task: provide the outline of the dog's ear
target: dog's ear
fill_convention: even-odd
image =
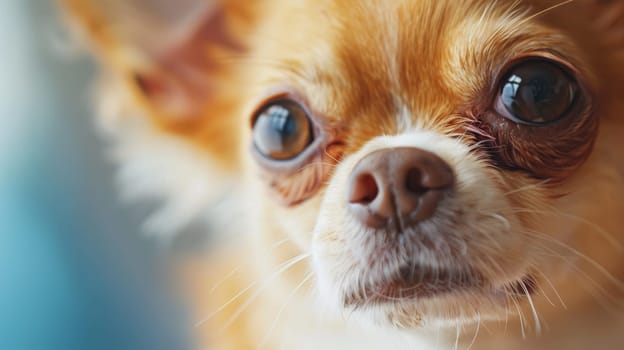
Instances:
[[[241,131],[236,115],[240,104],[239,72],[247,54],[247,45],[261,16],[262,0],[58,0],[66,20],[100,62],[102,80],[97,96],[106,133],[115,140],[115,155],[121,164],[120,181],[127,198],[167,199],[167,203],[146,222],[149,232],[166,233],[177,232],[208,212],[214,228],[231,217],[227,213],[236,211],[222,204],[227,197],[227,204],[234,195],[242,150]],[[219,208],[214,216],[211,207]]]
[[[233,101],[227,101],[227,95],[231,93],[236,64],[245,53],[247,36],[251,33],[259,8],[258,1],[231,0],[61,0],[71,23],[77,24],[79,34],[83,33],[103,65],[107,70],[104,74],[113,74],[119,77],[137,100],[159,124],[178,133],[192,133],[195,139],[201,133],[222,133],[210,121],[225,118],[223,109],[225,105],[232,105]]]

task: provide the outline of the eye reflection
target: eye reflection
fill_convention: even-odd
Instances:
[[[512,75],[504,86],[502,95],[503,101],[506,105],[511,104],[513,98],[517,93],[521,83],[522,83],[522,79],[516,75]]]
[[[302,107],[293,101],[287,100],[273,101],[258,113],[253,129],[253,136],[254,144],[260,153],[269,158],[276,160],[287,160],[295,157],[305,150],[312,140],[312,130],[310,121]]]
[[[513,68],[503,82],[499,98],[500,103],[505,110],[498,110],[505,116],[510,116],[512,120],[532,124],[543,124],[557,120],[563,117],[572,105],[576,94],[577,85],[564,70],[557,65],[547,61],[533,60],[521,64]]]

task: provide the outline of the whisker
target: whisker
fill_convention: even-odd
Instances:
[[[245,264],[241,264],[237,266],[229,273],[220,280],[218,281],[212,286],[207,295],[208,296],[212,295],[219,287],[239,271],[240,271],[242,267]],[[280,240],[270,246],[270,251],[272,251],[281,245],[293,240],[290,238],[287,238]]]
[[[571,261],[564,256],[557,254],[553,254],[553,256],[560,258],[579,276],[589,283],[580,283],[589,292],[592,297],[594,297],[606,311],[613,312],[614,306],[618,309],[623,307],[622,299],[612,294],[586,272],[580,268],[577,264]],[[608,300],[611,304],[611,305],[604,304],[604,300]],[[542,245],[542,249],[551,250],[547,247]],[[601,297],[592,292],[595,291],[599,293]],[[587,289],[592,287],[594,289]]]
[[[218,288],[235,274],[242,268],[242,264],[236,267],[229,273],[216,283],[212,286],[207,295],[208,296],[212,295]]]
[[[222,311],[231,304],[259,283],[258,279],[237,293],[227,301],[207,316],[196,323],[195,328],[200,327],[211,319],[217,314]],[[272,274],[269,278],[271,280],[278,276],[281,273],[296,263],[310,256],[307,254],[303,254],[291,259],[280,265],[278,270]]]
[[[477,313],[477,325],[475,333],[469,345],[466,350],[470,350],[475,343],[478,336],[481,324],[481,317],[479,313]]]
[[[593,229],[613,247],[624,253],[624,244],[617,239],[610,233],[606,230],[595,223],[592,222],[585,218],[575,215],[568,213],[562,212],[554,208],[547,210],[543,210],[516,208],[509,210],[503,210],[503,213],[507,213],[511,214],[520,213],[536,214],[545,215],[547,214],[552,215],[558,215],[563,216],[570,219],[576,220],[591,227]]]
[[[517,301],[514,297],[510,297],[512,298],[507,298],[512,301],[515,306],[518,313],[520,323],[522,338],[526,340],[525,323],[525,317]]]
[[[554,285],[551,281],[546,275],[545,273],[538,269],[535,270],[541,275],[543,279],[551,288],[557,297],[560,303],[564,309],[567,309],[567,305],[566,305],[558,291],[556,289]]]
[[[573,0],[566,0],[559,3],[557,4],[549,7],[536,13],[521,21],[518,25],[522,25],[540,16],[556,9],[563,6],[571,3],[575,1]]]
[[[453,348],[453,350],[458,350],[460,337],[460,329],[459,318],[456,322],[456,337],[455,342]]]
[[[541,284],[537,284],[536,286],[537,290],[536,294],[544,298],[552,307],[556,307],[556,305],[544,289]],[[536,269],[532,269],[535,271],[536,271]]]
[[[538,335],[542,334],[541,333],[541,323],[535,306],[532,298],[526,285],[524,281],[520,281],[520,284],[526,296],[532,312],[534,320],[535,329],[535,333]]]
[[[206,317],[195,324],[195,327],[200,327],[205,323],[209,321],[213,317],[239,298],[256,285],[258,281],[255,281],[248,286],[237,293],[227,301],[218,308],[212,312]]]
[[[509,298],[507,298],[505,306],[505,313],[506,311],[505,318],[505,322],[503,332],[504,335],[506,335],[508,330],[509,322],[510,309]]]
[[[278,311],[276,317],[267,331],[267,333],[261,342],[257,349],[263,349],[269,341],[270,337],[276,326],[282,314],[298,290],[313,276],[313,272],[310,272],[305,275],[303,279],[291,292],[287,297],[282,305]]]
[[[279,240],[271,245],[270,248],[270,249],[274,249],[277,248],[282,245],[288,242],[294,241],[293,240],[293,239],[288,237],[280,240]]]
[[[303,166],[295,170],[295,173],[298,174],[302,173],[307,170],[311,168],[314,168],[322,166],[327,166],[331,168],[334,168],[338,165],[327,162],[317,161],[312,163]]]
[[[503,196],[509,196],[509,195],[518,193],[522,192],[539,187],[550,182],[550,179],[545,179],[545,180],[532,184],[526,185],[510,191],[503,193]]]
[[[337,163],[341,162],[340,161],[340,160],[335,157],[328,152],[327,149],[328,148],[323,148],[323,151],[326,156]],[[333,165],[335,165],[334,163]]]
[[[306,254],[301,254],[289,260],[279,269],[269,276],[260,287],[260,288],[253,293],[231,316],[219,330],[218,334],[222,334],[226,329],[230,327],[239,316],[250,306],[252,302],[256,300],[264,290],[268,287],[270,282],[273,282],[279,275],[298,263],[310,257],[311,254],[305,253]]]
[[[603,266],[595,260],[591,258],[585,254],[567,244],[548,236],[543,235],[538,232],[530,230],[524,230],[523,233],[527,234],[539,239],[545,240],[567,250],[579,258],[583,260],[589,264],[602,274],[616,286],[621,290],[624,290],[624,282],[616,277]]]

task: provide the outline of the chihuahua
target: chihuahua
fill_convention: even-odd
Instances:
[[[196,327],[201,349],[616,349],[624,343],[624,138],[624,3],[616,0],[255,0],[63,0],[63,7],[103,66],[97,97],[103,129],[111,139],[127,197],[160,197],[166,204],[146,223],[151,231],[171,234],[200,219],[208,232],[221,237],[201,263],[189,262],[182,270],[198,321]]]

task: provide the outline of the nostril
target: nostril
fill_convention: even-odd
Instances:
[[[351,194],[349,200],[350,203],[357,203],[367,205],[374,201],[377,196],[379,192],[379,188],[375,179],[370,173],[364,173],[357,176],[353,185]]]
[[[396,232],[403,231],[408,226],[414,225],[433,216],[447,192],[451,190],[455,183],[453,170],[445,161],[433,153],[414,147],[400,147],[377,150],[362,158],[354,167],[348,179],[348,188],[346,192],[346,198],[349,210],[354,217],[366,226],[377,229],[384,228],[386,232]]]
[[[405,186],[407,190],[413,193],[423,193],[428,191],[427,187],[423,185],[422,173],[420,169],[414,168],[408,170],[405,181],[406,181]]]

